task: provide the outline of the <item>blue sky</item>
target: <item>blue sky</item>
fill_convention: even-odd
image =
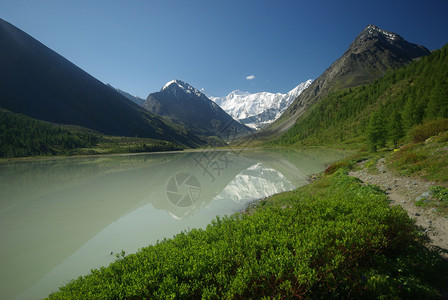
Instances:
[[[307,79],[317,77],[333,62],[342,55],[354,38],[369,24],[374,24],[386,30],[398,33],[410,42],[421,44],[432,50],[442,47],[448,42],[448,0],[402,1],[389,0],[366,1],[234,0],[129,0],[125,1],[103,0],[0,0],[0,17],[18,27],[71,61],[104,83],[109,83],[130,93],[145,98],[149,93],[157,91],[170,79],[181,79],[199,89],[203,88],[212,96],[224,96],[236,89],[252,92],[264,91],[285,93]]]

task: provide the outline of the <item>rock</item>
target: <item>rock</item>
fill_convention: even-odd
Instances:
[[[415,201],[422,201],[426,203],[430,202],[429,201],[429,200],[428,198],[421,195],[417,197],[416,196]]]
[[[422,216],[418,213],[415,213],[415,216]]]
[[[431,192],[428,191],[421,194],[423,195],[420,196],[425,197],[430,197],[431,196]]]

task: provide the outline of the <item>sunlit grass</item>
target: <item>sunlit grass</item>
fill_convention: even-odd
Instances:
[[[350,298],[366,297],[371,298],[436,298],[440,296],[438,288],[446,282],[447,267],[435,251],[430,251],[422,246],[421,237],[404,210],[399,207],[390,207],[386,195],[376,187],[362,185],[359,180],[346,175],[343,167],[333,174],[297,190],[276,195],[262,201],[248,213],[239,213],[229,217],[217,218],[205,230],[194,229],[145,248],[135,254],[117,258],[116,262],[70,282],[58,292],[51,295],[49,299],[166,299],[199,298],[211,299],[228,298]]]
[[[420,143],[410,144],[401,148],[390,156],[389,161],[391,166],[401,175],[414,176],[418,176],[426,180],[439,182],[442,183],[448,183],[448,132],[444,132],[436,136],[430,138],[424,142]]]

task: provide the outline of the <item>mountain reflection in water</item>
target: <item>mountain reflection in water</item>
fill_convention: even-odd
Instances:
[[[88,273],[91,269],[106,265],[115,259],[113,254],[121,252],[132,253],[143,247],[191,228],[203,228],[218,215],[229,215],[246,207],[251,201],[306,184],[309,175],[322,171],[327,163],[343,158],[347,152],[320,149],[276,150],[269,151],[209,151],[189,153],[130,155],[61,159],[6,163],[0,164],[0,293],[1,299],[33,299],[45,296],[69,280]]]

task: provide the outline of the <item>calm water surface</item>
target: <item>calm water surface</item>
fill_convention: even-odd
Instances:
[[[245,208],[250,201],[280,192],[293,189],[307,183],[309,175],[322,171],[328,163],[342,158],[348,153],[321,149],[302,149],[298,150],[244,151],[237,152],[227,151],[190,153],[134,155],[62,159],[7,163],[0,164],[0,299],[38,299],[46,296],[71,279],[87,273],[92,269],[107,265],[115,260],[115,254],[123,251],[130,253],[166,237],[170,237],[189,228],[203,228],[218,215],[228,215]]]

